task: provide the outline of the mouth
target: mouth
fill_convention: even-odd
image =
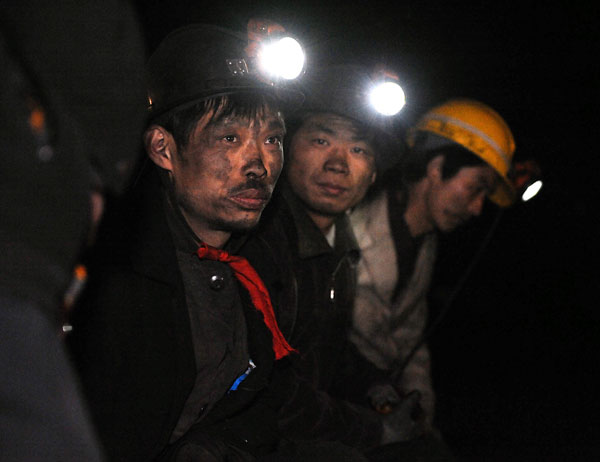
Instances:
[[[326,182],[317,183],[317,186],[321,192],[322,192],[326,195],[335,197],[340,196],[346,192],[348,188],[339,185],[334,183]]]
[[[242,208],[248,210],[262,210],[268,202],[270,198],[270,194],[266,191],[252,188],[248,189],[245,189],[230,196],[230,200],[232,201]]]

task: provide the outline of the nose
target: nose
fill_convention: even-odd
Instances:
[[[243,170],[244,175],[249,178],[262,178],[267,175],[267,171],[262,153],[261,152],[256,141],[253,140],[248,143]]]
[[[486,195],[482,192],[483,193],[478,194],[471,202],[468,209],[472,216],[478,216],[481,214]]]
[[[349,173],[349,168],[346,157],[340,149],[333,146],[327,153],[327,158],[323,166],[324,170],[332,173],[341,174],[345,175]]]
[[[261,158],[259,157],[253,159],[245,165],[244,169],[244,173],[246,177],[251,178],[261,178],[266,177],[267,171]]]

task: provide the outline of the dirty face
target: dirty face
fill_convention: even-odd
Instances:
[[[427,201],[429,218],[433,226],[443,232],[448,232],[453,230],[468,221],[471,217],[480,215],[485,199],[494,189],[498,180],[498,175],[491,166],[480,166],[462,167],[452,178],[441,179],[441,175],[434,175],[428,192]]]
[[[308,213],[318,225],[332,223],[336,217],[355,205],[364,197],[368,188],[375,179],[375,156],[374,149],[360,133],[354,123],[349,119],[332,114],[320,113],[308,117],[294,135],[290,145],[290,155],[286,168],[287,178],[291,187],[307,208]]]
[[[283,155],[282,142],[285,131],[283,120],[278,112],[268,108],[252,119],[233,116],[210,123],[210,112],[199,121],[192,133],[188,144],[179,152],[174,147],[171,176],[176,201],[189,224],[199,237],[206,240],[211,233],[243,231],[256,225],[266,204],[270,198],[283,165]]]

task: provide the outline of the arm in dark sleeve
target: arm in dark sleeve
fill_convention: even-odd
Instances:
[[[326,392],[319,390],[308,380],[300,375],[293,361],[300,361],[298,356],[281,360],[276,363],[274,373],[269,391],[271,398],[277,401],[279,409],[279,425],[284,437],[294,440],[304,440],[311,439],[315,440],[338,441],[353,447],[366,448],[378,445],[381,439],[382,427],[380,416],[368,408],[339,399],[333,397]]]
[[[367,397],[368,390],[372,385],[392,384],[389,376],[389,372],[379,368],[361,354],[352,342],[347,341],[345,347],[344,353],[330,390],[332,395],[346,400],[366,406],[370,406]]]

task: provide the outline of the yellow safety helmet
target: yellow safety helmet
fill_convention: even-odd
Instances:
[[[501,116],[495,111],[486,105],[476,101],[467,99],[452,99],[428,111],[409,132],[408,145],[413,147],[416,132],[420,131],[429,132],[455,142],[478,156],[495,169],[501,179],[495,191],[489,196],[492,201],[502,207],[508,207],[513,203],[516,193],[507,175],[510,169],[515,147],[514,139],[510,129]]]

